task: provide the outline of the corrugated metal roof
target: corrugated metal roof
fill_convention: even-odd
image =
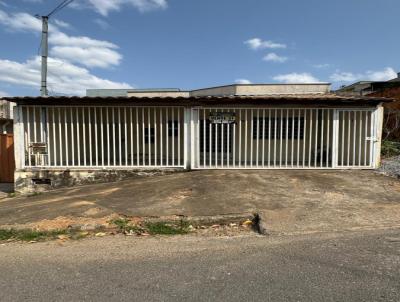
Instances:
[[[21,102],[39,102],[46,101],[44,102],[71,101],[90,101],[94,102],[99,101],[113,101],[136,102],[144,102],[151,101],[155,102],[164,101],[180,101],[184,102],[204,100],[217,102],[220,101],[226,101],[261,100],[271,101],[278,100],[296,101],[297,100],[308,101],[306,100],[315,101],[350,101],[354,102],[358,101],[363,102],[371,101],[388,102],[392,102],[393,99],[378,97],[352,96],[343,96],[332,94],[312,94],[308,95],[302,94],[297,95],[265,95],[263,96],[257,95],[235,96],[237,95],[223,96],[192,96],[184,97],[180,96],[178,97],[164,96],[166,97],[159,96],[155,97],[115,96],[98,96],[94,97],[86,96],[81,97],[77,96],[55,96],[43,97],[39,96],[35,97],[30,96],[10,97],[3,98],[6,100],[18,103]]]

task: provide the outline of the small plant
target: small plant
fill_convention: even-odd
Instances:
[[[134,225],[131,225],[129,220],[125,218],[118,218],[120,219],[113,220],[112,223],[116,225],[119,229],[120,232],[127,233],[133,233],[131,232],[138,233],[142,233],[143,231],[143,229],[138,226]]]
[[[16,197],[16,193],[14,192],[10,193],[8,193],[8,198],[12,198]]]
[[[33,197],[43,194],[42,192],[34,192],[28,195],[26,196],[29,197]]]
[[[187,221],[181,220],[178,224],[174,224],[163,222],[157,222],[153,223],[149,222],[145,224],[146,227],[150,235],[180,235],[187,234],[189,231],[189,224]]]
[[[67,230],[44,231],[26,230],[18,230],[12,229],[8,230],[0,229],[0,241],[8,240],[13,239],[23,241],[40,241],[52,239],[58,238],[56,237],[60,235],[65,235],[67,234]]]
[[[382,143],[382,155],[385,159],[386,158],[392,157],[400,155],[400,142],[399,142],[384,140]]]
[[[110,222],[114,224],[122,231],[124,230],[128,227],[129,221],[129,220],[124,218],[120,218],[112,221]]]

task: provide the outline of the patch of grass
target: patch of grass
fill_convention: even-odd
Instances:
[[[11,230],[0,229],[0,241],[2,241],[12,239],[23,241],[42,241],[51,239],[55,239],[60,235],[64,235],[68,233],[68,231],[66,230],[44,231],[24,230],[20,230],[10,229]]]
[[[27,197],[33,197],[44,194],[41,192],[34,192],[29,194],[28,193]]]
[[[126,226],[127,228],[129,224],[129,220],[124,218],[121,218],[113,220],[112,219],[111,223],[116,225],[121,231],[124,230],[125,230]]]
[[[10,193],[8,193],[8,198],[12,198],[16,197],[16,193],[14,192]]]
[[[400,154],[400,142],[399,142],[384,140],[382,143],[382,156],[386,158],[397,156],[399,156]]]
[[[114,224],[119,228],[119,231],[128,233],[133,232],[140,233],[144,231],[143,229],[138,226],[130,224],[130,220],[129,220],[125,218],[121,218],[111,221]]]
[[[156,223],[147,222],[145,225],[146,228],[151,235],[181,235],[189,233],[189,223],[186,221],[182,220],[177,224],[173,224],[165,222],[154,222]]]

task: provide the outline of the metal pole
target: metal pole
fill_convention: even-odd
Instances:
[[[41,47],[42,51],[41,70],[41,96],[48,96],[47,85],[47,71],[48,49],[48,16],[42,16],[42,43]]]

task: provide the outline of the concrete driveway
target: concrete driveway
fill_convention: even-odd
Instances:
[[[45,219],[49,220],[61,217],[101,218],[114,213],[130,216],[205,215],[232,214],[250,212],[258,212],[263,214],[271,232],[282,233],[289,233],[400,227],[400,181],[370,171],[219,171],[197,171],[132,179],[116,183],[100,184],[59,190],[31,197],[7,199],[0,201],[0,225],[35,223]]]

